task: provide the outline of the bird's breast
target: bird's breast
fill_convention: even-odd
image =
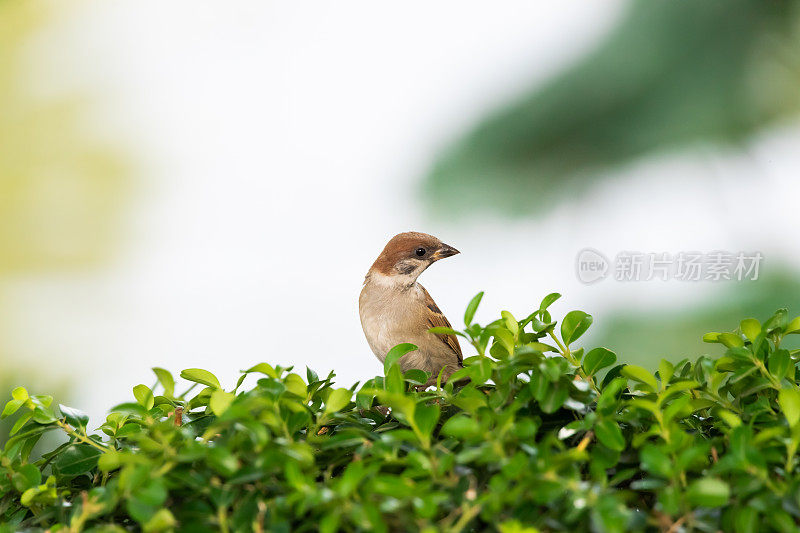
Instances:
[[[422,329],[416,318],[422,314],[416,312],[416,308],[424,304],[424,295],[421,290],[416,284],[403,290],[367,283],[362,290],[359,300],[359,311],[362,327],[371,350],[381,361],[385,360],[386,353],[394,346],[402,342],[410,342],[416,338]]]

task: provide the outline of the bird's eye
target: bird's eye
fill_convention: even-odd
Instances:
[[[426,253],[426,249],[421,247],[415,250],[416,255],[420,257],[424,256]]]

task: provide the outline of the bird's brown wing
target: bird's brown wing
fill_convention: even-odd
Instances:
[[[426,305],[429,311],[427,316],[430,327],[444,327],[452,329],[451,325],[447,319],[438,307],[426,289],[422,287],[426,300]],[[463,362],[461,349],[457,337],[452,334],[437,334],[437,337],[448,346],[453,351],[457,358],[460,366]]]

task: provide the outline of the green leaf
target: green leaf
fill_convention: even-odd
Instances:
[[[626,365],[621,370],[621,375],[625,377],[642,383],[648,386],[654,392],[658,390],[658,384],[654,376],[648,371],[641,366],[633,365]]]
[[[720,333],[717,338],[718,342],[722,343],[724,345],[729,348],[735,348],[744,346],[744,342],[740,336],[736,334],[730,333]]]
[[[568,313],[564,318],[561,324],[561,336],[564,343],[568,345],[577,340],[589,327],[592,323],[592,316],[582,311],[575,310]]]
[[[545,343],[539,342],[533,342],[523,345],[536,351],[543,353],[548,352],[558,352],[557,348],[551,345]]]
[[[598,347],[591,350],[587,353],[583,361],[583,368],[588,374],[593,375],[603,368],[613,365],[617,359],[616,354],[610,350],[602,347]]]
[[[300,375],[295,373],[289,373],[284,379],[284,381],[287,391],[302,398],[306,398],[308,391],[307,385]]]
[[[261,373],[276,379],[278,379],[279,376],[275,369],[267,363],[263,362],[252,367],[245,371],[245,373]]]
[[[54,462],[54,467],[60,475],[72,476],[86,473],[92,470],[97,464],[98,459],[102,452],[95,447],[85,444],[76,444],[65,449],[62,453],[58,455]]]
[[[540,402],[540,406],[543,412],[550,414],[560,409],[568,397],[568,386],[561,381],[549,385],[545,385],[546,389],[545,389]]]
[[[121,459],[120,461],[121,454],[117,451],[113,449],[109,449],[109,450],[101,455],[98,459],[98,468],[103,472],[108,472],[119,468],[121,464]]]
[[[661,404],[669,397],[680,392],[700,387],[700,383],[691,379],[686,381],[681,381],[675,382],[668,386],[665,392],[660,399]]]
[[[35,405],[39,405],[45,407],[50,407],[53,401],[53,397],[49,395],[33,395],[30,399]]]
[[[479,357],[472,361],[467,367],[470,378],[475,385],[482,385],[491,378],[493,365],[491,357]]]
[[[12,478],[12,482],[16,490],[21,493],[31,488],[38,486],[41,482],[41,472],[34,464],[25,464],[16,469]]]
[[[326,401],[325,410],[326,415],[339,411],[349,404],[353,393],[349,389],[343,388],[338,388],[333,390],[332,390]]]
[[[401,394],[405,392],[406,388],[404,377],[399,365],[395,364],[390,366],[388,373],[385,376],[384,385],[386,390],[393,393],[397,393]]]
[[[196,368],[181,370],[180,377],[189,381],[199,383],[211,387],[219,389],[222,388],[219,381],[216,376],[207,370]]]
[[[790,427],[795,427],[800,419],[800,390],[794,389],[781,389],[778,393],[778,402],[781,409],[788,422]]]
[[[235,399],[235,395],[230,392],[226,392],[221,389],[216,389],[211,395],[209,401],[209,406],[212,412],[217,416],[221,416],[228,409]]]
[[[518,336],[519,330],[519,323],[513,315],[508,311],[503,310],[501,313],[502,318],[504,319],[506,328],[508,329],[515,338]]]
[[[168,397],[174,396],[175,381],[171,373],[165,369],[158,367],[153,367],[152,370],[153,371],[164,390],[164,395]]]
[[[45,483],[36,487],[30,488],[23,493],[20,498],[20,502],[24,507],[29,507],[35,504],[47,505],[51,505],[56,502],[57,497],[56,482],[55,476],[50,475],[47,479]]]
[[[553,292],[549,294],[543,298],[542,302],[540,303],[539,310],[542,311],[546,310],[549,306],[560,298],[561,294]]]
[[[396,393],[388,391],[377,391],[377,394],[381,403],[389,407],[395,412],[403,416],[406,420],[410,421],[413,420],[416,404],[413,399],[400,393]]]
[[[740,327],[741,332],[751,341],[754,341],[761,332],[761,325],[759,321],[752,318],[741,320]]]
[[[625,440],[621,430],[617,422],[610,419],[601,419],[595,426],[595,433],[598,439],[602,444],[611,449],[617,451],[621,451],[625,449]]]
[[[675,469],[669,457],[659,446],[652,444],[647,444],[640,449],[640,459],[643,469],[651,473],[667,479],[671,478]]]
[[[784,326],[787,326],[787,315],[788,311],[785,307],[780,309],[778,309],[774,315],[766,321],[762,328],[762,330],[768,333],[775,331],[782,331]]]
[[[780,380],[786,377],[792,367],[793,362],[788,351],[784,349],[779,349],[769,355],[768,364],[768,371],[779,380]]]
[[[531,318],[531,325],[533,330],[538,333],[545,334],[553,329],[556,323],[555,321],[550,321],[544,322],[535,317]]]
[[[484,291],[481,291],[472,298],[467,307],[465,312],[464,319],[465,326],[469,327],[471,324],[477,309],[484,295]]]
[[[153,409],[154,401],[154,396],[150,388],[143,384],[139,384],[133,388],[133,392],[134,396],[139,404],[143,406],[147,410]]]
[[[417,405],[414,416],[414,420],[417,427],[422,435],[429,439],[438,422],[440,412],[440,408],[438,404],[435,403],[431,405]]]
[[[177,524],[177,521],[169,509],[163,508],[155,512],[149,520],[143,525],[143,533],[157,533],[174,529]]]
[[[796,334],[800,333],[800,315],[788,323],[784,331],[784,334]]]
[[[734,510],[735,533],[756,533],[759,531],[758,512],[754,507],[741,506]]]
[[[691,504],[702,507],[719,507],[725,505],[728,501],[730,497],[730,488],[728,484],[720,479],[712,478],[702,478],[693,482],[689,487],[687,491],[687,498]]]
[[[408,353],[417,349],[416,345],[409,343],[401,343],[391,348],[384,359],[384,375],[386,375],[393,364],[397,363],[399,359]]]
[[[12,436],[16,434],[33,416],[33,412],[29,411],[19,416],[19,417],[14,424],[9,432],[9,435]]]
[[[404,373],[404,379],[409,382],[415,385],[423,385],[429,381],[430,374],[424,371],[417,369],[411,369]]]
[[[539,364],[539,368],[543,375],[551,382],[558,382],[567,370],[568,364],[564,358],[547,358]]]
[[[668,384],[672,377],[674,372],[674,366],[669,361],[665,359],[661,359],[659,363],[659,377],[664,388]]]
[[[508,329],[502,327],[498,327],[494,332],[494,337],[505,350],[508,355],[512,355],[514,352],[515,343],[514,336]],[[502,356],[502,353],[499,354]]]
[[[147,523],[157,512],[159,507],[163,505],[168,495],[164,482],[160,479],[156,478],[133,490],[131,495],[126,501],[127,508],[132,518],[141,523]],[[226,453],[225,448],[212,448],[209,456],[214,457],[214,465],[217,466],[224,460],[217,457]],[[224,471],[223,466],[218,469]]]
[[[59,403],[59,409],[64,416],[68,424],[76,428],[81,427],[85,428],[87,425],[89,420],[89,416],[81,410],[69,407]]]
[[[781,509],[771,508],[769,512],[766,516],[767,521],[775,531],[783,533],[796,533],[796,527],[794,519],[789,513]]]
[[[140,432],[142,427],[135,423],[131,422],[132,423],[127,423],[117,430],[114,436],[118,439],[129,437]]]
[[[605,386],[602,389],[600,396],[598,397],[596,406],[598,411],[604,414],[610,414],[616,411],[618,403],[618,395],[627,385],[627,380],[618,376]]]
[[[740,426],[742,423],[741,419],[737,415],[730,411],[723,409],[719,409],[717,412],[717,416],[725,422],[729,427],[734,428]]]
[[[338,479],[336,486],[336,492],[342,497],[348,497],[352,492],[356,490],[367,472],[365,470],[364,465],[364,461],[355,461],[348,464],[343,474]]]
[[[58,419],[52,409],[46,406],[39,405],[34,408],[33,414],[33,418],[34,422],[41,424],[50,424],[58,420]]]
[[[5,407],[0,415],[0,419],[3,419],[16,413],[19,408],[25,403],[25,400],[13,399],[6,403]]]
[[[448,436],[458,438],[466,438],[479,435],[480,433],[480,427],[477,421],[473,418],[462,414],[454,416],[447,420],[443,426],[442,425],[441,433]]]
[[[20,400],[24,401],[28,399],[29,395],[27,391],[24,387],[17,387],[12,390],[12,398],[15,400]]]

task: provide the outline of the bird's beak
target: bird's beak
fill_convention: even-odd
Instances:
[[[443,244],[431,255],[434,261],[452,256],[461,252],[451,246]]]

